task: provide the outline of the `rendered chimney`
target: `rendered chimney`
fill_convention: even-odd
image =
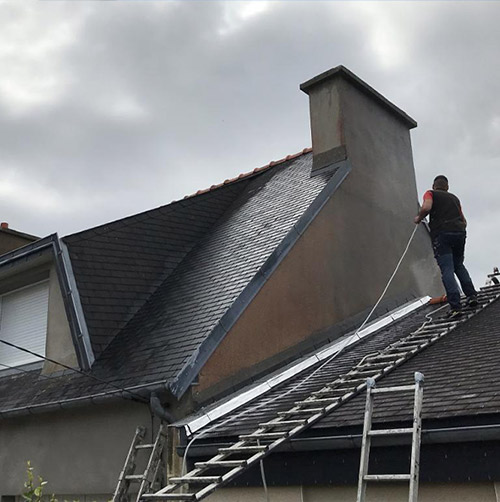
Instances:
[[[354,310],[355,297],[363,297],[367,307],[374,304],[387,283],[415,227],[413,217],[417,214],[419,197],[417,191],[410,132],[417,125],[414,120],[342,65],[320,75],[301,85],[301,89],[309,95],[313,153],[312,176],[336,169],[343,161],[350,171],[333,195],[329,223],[334,230],[335,258],[327,265],[342,291],[339,302],[352,296],[352,306],[345,307]],[[386,299],[408,291],[408,297],[425,295],[438,296],[443,294],[427,229],[420,225],[400,270],[386,295]]]
[[[299,88],[309,96],[313,159],[312,175],[316,174],[330,165],[343,160],[354,152],[367,147],[377,131],[368,128],[371,126],[377,128],[384,127],[388,121],[392,120],[400,123],[406,131],[418,125],[414,120],[349,70],[343,66],[339,66],[323,73],[304,83]],[[374,123],[374,119],[384,123],[378,125]]]

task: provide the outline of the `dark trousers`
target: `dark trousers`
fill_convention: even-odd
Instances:
[[[464,252],[466,237],[466,232],[440,232],[433,240],[433,247],[436,260],[441,270],[443,284],[447,294],[448,301],[452,309],[458,310],[461,308],[460,297],[460,290],[454,276],[458,277],[463,291],[467,297],[472,297],[477,294],[468,272],[464,265]]]

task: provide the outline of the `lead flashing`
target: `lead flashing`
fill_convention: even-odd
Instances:
[[[68,250],[66,245],[63,241],[59,241],[61,262],[63,273],[67,281],[67,295],[74,313],[75,334],[74,341],[78,346],[80,351],[84,353],[86,362],[87,368],[91,367],[95,360],[90,338],[84,315],[84,313],[71,262]]]
[[[252,386],[226,401],[208,410],[173,424],[177,428],[184,427],[187,437],[192,437],[196,432],[240,407],[286,381],[294,377],[301,372],[330,357],[390,324],[428,303],[430,300],[430,296],[425,296],[398,309],[380,319],[376,320],[360,331],[354,336],[354,332],[348,334],[309,357],[282,370],[272,376],[265,381]]]

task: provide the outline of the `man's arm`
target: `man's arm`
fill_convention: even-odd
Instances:
[[[465,225],[466,228],[467,226],[467,221],[464,215],[461,206],[460,209],[460,213],[463,221]]]
[[[432,198],[425,198],[417,216],[416,216],[414,220],[415,224],[419,224],[431,211],[433,203],[433,202]]]

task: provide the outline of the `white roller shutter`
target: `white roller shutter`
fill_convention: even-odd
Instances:
[[[45,356],[45,346],[46,340],[49,288],[48,281],[44,281],[1,296],[0,301],[0,338]],[[11,366],[15,366],[42,360],[25,352],[24,352],[0,343],[0,363]]]

